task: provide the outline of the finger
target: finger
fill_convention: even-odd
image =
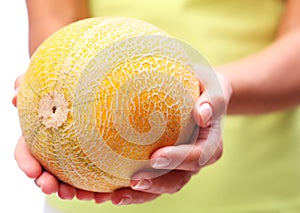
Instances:
[[[59,184],[58,185],[58,180],[51,174],[46,171],[44,171],[35,181],[37,185],[41,188],[42,192],[48,195],[58,192]]]
[[[16,108],[17,104],[17,97],[19,89],[19,87],[24,76],[25,75],[21,75],[17,77],[14,84],[15,93],[13,99],[12,98],[12,103]]]
[[[168,172],[160,176],[153,178],[153,173],[145,172],[141,172],[135,175],[133,178],[131,182],[131,187],[135,190],[142,191],[155,194],[161,194],[165,193],[172,194],[178,192],[190,179],[192,175],[192,173],[190,172],[175,170]]]
[[[16,107],[17,107],[17,102],[18,88],[17,90],[16,88],[15,93],[12,100],[12,104]]]
[[[95,196],[94,197],[95,203],[99,204],[109,200],[111,200],[111,193],[95,193]]]
[[[212,126],[205,131],[199,132],[199,136],[198,137],[201,144],[202,152],[198,161],[200,167],[207,165],[208,161],[213,157],[219,153],[216,153],[222,142],[222,135],[221,120],[219,119],[214,119],[216,120],[212,120]]]
[[[193,117],[195,121],[199,126],[203,128],[208,127],[211,125],[211,122],[213,114],[212,108],[208,100],[198,99],[195,104],[193,110]]]
[[[22,135],[19,139],[14,152],[14,156],[20,169],[30,178],[38,178],[42,173],[42,167],[38,161],[33,157],[28,148],[27,145],[24,140],[23,136]]]
[[[93,200],[95,195],[95,193],[93,192],[88,191],[79,189],[76,190],[76,195],[77,199],[82,200]]]
[[[217,97],[217,95],[213,96],[209,94],[210,90],[204,90],[204,91],[201,95],[196,101],[194,106],[193,113],[198,113],[200,118],[199,118],[201,122],[210,121],[213,119],[218,119],[225,114],[226,111],[227,101],[224,95],[219,94]],[[203,126],[199,125],[202,127],[206,127],[208,126]],[[210,120],[207,119],[211,118],[210,119]]]
[[[207,161],[206,165],[210,165],[213,164],[221,158],[223,154],[223,143],[221,142],[218,147],[217,150],[216,150],[214,155]]]
[[[139,204],[151,201],[155,199],[161,195],[149,193],[138,191],[133,190],[129,188],[125,188],[116,191],[112,194],[111,199],[112,203],[116,205],[122,205],[135,204]]]
[[[222,73],[216,72],[211,68],[207,66],[199,64],[194,64],[194,70],[201,82],[202,88],[202,92],[197,102],[196,106],[200,106],[201,104],[206,102],[210,104],[212,108],[214,117],[217,118],[225,114],[228,103],[232,95],[232,87],[230,83],[226,77]],[[199,125],[202,127],[204,126]]]
[[[211,108],[209,96],[207,96],[206,90],[204,85],[200,80],[199,82],[200,92],[200,96],[196,101],[194,105],[193,112],[193,116],[196,123],[201,127],[207,127],[210,125],[210,121],[212,117],[212,108]]]
[[[200,170],[199,159],[202,153],[202,148],[199,143],[194,145],[192,144],[183,144],[183,145],[164,147],[160,149],[153,153],[150,160],[150,164],[152,168],[157,169],[181,170],[186,171],[196,171]]]
[[[59,185],[58,192],[58,196],[62,199],[66,200],[70,200],[74,198],[76,194],[76,189],[74,187],[62,182],[60,182]]]
[[[226,85],[228,81],[222,80],[226,78],[221,74],[212,69],[211,67],[199,64],[194,64],[194,69],[195,73],[199,80],[200,80],[202,89],[201,91],[206,93],[206,96],[210,99],[212,99],[216,97],[224,97],[224,89],[223,87],[226,82]]]
[[[196,144],[183,144],[181,145],[164,147],[154,152],[151,157],[150,162],[151,167],[155,169],[161,169],[180,170],[187,171],[196,172],[203,167],[207,165],[209,160],[213,158],[217,159],[216,155],[220,157],[222,149],[221,130],[217,127],[213,127],[200,130]]]
[[[17,77],[14,83],[14,89],[17,89],[19,87],[24,76],[25,75],[21,75]]]

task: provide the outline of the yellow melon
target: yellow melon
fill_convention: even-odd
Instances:
[[[151,24],[135,19],[120,17],[101,17],[85,19],[71,24],[55,33],[43,42],[32,57],[31,62],[20,87],[18,98],[18,108],[22,132],[29,149],[35,157],[45,168],[61,180],[81,189],[98,192],[109,192],[119,188],[129,186],[129,180],[136,171],[149,168],[149,158],[154,151],[161,147],[187,142],[195,126],[191,113],[195,99],[199,96],[199,82],[192,70],[191,65],[179,43],[173,39],[164,32]]]

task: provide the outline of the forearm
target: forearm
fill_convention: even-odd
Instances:
[[[31,57],[33,53],[43,40],[44,40],[50,35],[62,27],[77,20],[85,18],[89,16],[88,9],[88,5],[87,0],[42,0],[27,0],[28,19],[29,21],[29,52]]]
[[[285,35],[288,32],[295,30],[300,29],[300,1],[298,0],[285,0],[286,6],[282,17],[281,22],[279,25],[277,33],[278,37]]]
[[[220,71],[225,73],[232,85],[233,90],[233,94],[228,107],[228,114],[242,114],[263,113],[295,106],[300,103],[300,30],[293,30],[278,39],[268,48],[256,54],[241,60],[218,68]]]
[[[286,7],[278,27],[277,39],[267,48],[258,53],[240,60],[236,62],[219,67],[219,70],[226,74],[233,87],[233,94],[228,107],[228,113],[233,114],[247,114],[262,113],[289,108],[300,104],[300,0],[285,0]]]

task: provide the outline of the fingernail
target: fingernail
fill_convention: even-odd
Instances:
[[[202,120],[207,126],[211,124],[210,123],[213,113],[212,109],[210,105],[211,104],[205,103],[204,103],[199,106],[198,111],[202,119]]]
[[[170,165],[170,160],[168,158],[164,157],[159,157],[155,159],[154,159],[152,163],[152,167],[156,169],[163,169]]]
[[[104,193],[102,194],[96,194],[94,199],[97,204],[103,203],[107,201],[111,200],[111,194],[109,193]]]
[[[107,200],[95,200],[94,202],[97,204],[101,204],[105,202]]]
[[[121,205],[126,205],[131,203],[132,199],[130,196],[123,196],[119,202],[116,204],[120,206]]]
[[[140,180],[134,185],[131,187],[135,190],[146,190],[150,188],[152,184],[152,181],[147,179],[142,179]]]
[[[204,156],[203,157],[201,156],[198,162],[199,166],[204,166],[208,161],[210,159]]]
[[[39,184],[37,179],[34,179],[34,182],[36,186],[40,187],[40,182]]]

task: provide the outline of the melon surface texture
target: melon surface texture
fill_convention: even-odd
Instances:
[[[194,103],[199,94],[199,81],[195,75],[183,49],[178,42],[156,27],[143,21],[121,17],[102,17],[82,20],[71,24],[63,28],[44,41],[33,55],[28,69],[21,84],[18,97],[18,109],[21,127],[24,137],[30,151],[41,163],[45,169],[52,173],[62,181],[81,189],[98,192],[109,192],[119,188],[129,186],[129,182],[132,175],[139,170],[149,168],[149,158],[154,151],[161,147],[187,142],[196,128],[191,114]]]

